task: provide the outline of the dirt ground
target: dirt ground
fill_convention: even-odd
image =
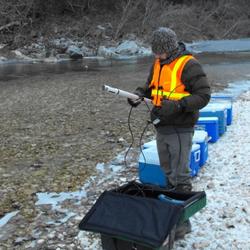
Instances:
[[[108,84],[132,92],[136,86],[144,83],[150,67],[148,60],[140,60],[140,63],[113,63],[107,67],[98,67],[91,64],[88,68],[83,62],[81,70],[60,72],[50,70],[46,70],[36,74],[17,72],[2,78],[0,82],[0,135],[1,139],[0,146],[0,173],[1,177],[0,186],[0,219],[5,213],[18,209],[25,218],[32,221],[34,214],[34,203],[37,192],[74,190],[82,186],[87,177],[95,173],[95,167],[98,162],[107,162],[120,152],[129,146],[131,142],[131,135],[128,128],[128,119],[129,107],[125,99],[102,92],[102,84]],[[216,59],[215,65],[210,57],[200,58],[214,91],[222,89],[230,82],[237,79],[244,79],[249,78],[249,61],[240,62],[240,59],[231,63],[222,63],[222,59]],[[149,116],[146,106],[142,105],[131,114],[131,125],[135,138],[135,146],[139,144],[139,138]],[[154,134],[154,128],[150,125],[143,139]]]

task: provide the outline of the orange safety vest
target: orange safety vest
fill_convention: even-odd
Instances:
[[[154,64],[154,68],[152,80],[149,86],[151,89],[151,95],[152,103],[156,106],[161,106],[161,102],[164,97],[171,100],[179,100],[186,96],[191,94],[185,90],[185,86],[181,80],[182,72],[185,65],[190,59],[194,59],[194,57],[190,55],[185,55],[176,59],[172,62],[161,67],[159,58],[158,60],[157,58]]]

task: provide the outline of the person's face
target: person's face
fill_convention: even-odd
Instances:
[[[164,54],[157,54],[153,55],[155,56],[155,59],[165,60],[167,57],[167,53],[162,53]]]

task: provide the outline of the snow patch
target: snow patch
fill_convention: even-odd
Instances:
[[[194,53],[211,52],[247,52],[245,51],[250,52],[250,39],[238,39],[234,40],[215,40],[201,41],[197,41],[190,44],[191,43],[186,44],[188,50],[194,52]]]
[[[7,224],[9,220],[17,214],[20,212],[18,211],[15,211],[8,213],[3,216],[0,220],[0,227],[2,227],[6,224]]]
[[[60,203],[61,203],[66,200],[71,199],[78,199],[78,200],[84,197],[86,197],[86,192],[83,190],[79,190],[81,191],[71,192],[65,192],[57,193],[53,192],[49,193],[48,192],[42,193],[37,193],[38,201],[34,204],[39,205],[43,205],[47,204],[52,205],[53,210],[54,209],[56,209],[60,208]]]

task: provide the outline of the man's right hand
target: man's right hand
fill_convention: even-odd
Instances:
[[[141,102],[141,98],[137,99],[132,99],[128,98],[127,100],[129,104],[133,107],[137,107]]]
[[[134,94],[138,95],[140,97],[137,99],[132,99],[128,98],[127,100],[129,104],[133,107],[136,107],[141,103],[142,99],[145,95],[145,91],[140,87],[139,87],[135,90]]]

